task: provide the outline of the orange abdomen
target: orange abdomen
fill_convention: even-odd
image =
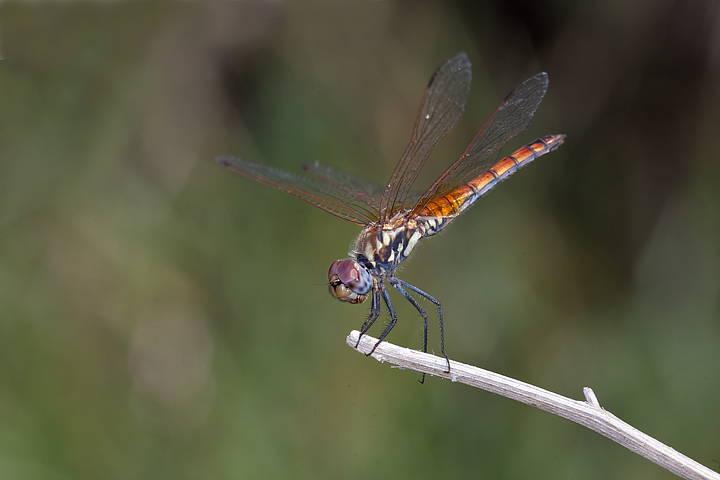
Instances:
[[[467,183],[448,193],[429,202],[418,215],[421,217],[436,217],[452,219],[467,208],[503,180],[508,177],[518,169],[535,159],[557,148],[563,143],[564,135],[550,135],[536,140],[520,148],[511,155],[504,157],[487,170]],[[440,222],[434,233],[440,230],[447,222]]]

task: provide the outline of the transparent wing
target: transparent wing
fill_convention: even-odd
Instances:
[[[303,164],[302,167],[307,173],[322,181],[336,185],[352,196],[357,201],[375,207],[376,216],[380,208],[381,197],[384,190],[382,186],[363,179],[329,166],[323,165],[317,161],[310,164]],[[405,196],[405,203],[409,205],[414,205],[422,196],[423,192],[413,191],[415,192],[408,192]]]
[[[396,167],[383,191],[380,212],[380,220],[385,221],[400,209],[412,207],[409,192],[419,172],[437,143],[452,129],[463,113],[471,82],[471,66],[467,56],[462,53],[445,62],[432,76],[424,94],[409,144]]]
[[[311,164],[302,164],[303,170],[318,180],[343,190],[356,201],[372,206],[377,211],[379,211],[383,188],[378,185],[347,173],[319,163],[317,160]]]
[[[500,149],[517,135],[526,129],[540,104],[546,92],[548,84],[548,78],[546,73],[540,73],[527,80],[513,90],[502,102],[478,133],[461,157],[424,193],[412,210],[414,214],[420,212],[427,203],[450,192],[486,171],[495,163]]]
[[[269,166],[255,163],[233,157],[217,157],[217,161],[232,171],[287,193],[338,217],[356,224],[363,226],[377,220],[378,216],[377,201],[371,201],[366,192],[360,190],[352,185],[346,185],[332,178],[321,175],[316,178],[308,177],[291,173]]]

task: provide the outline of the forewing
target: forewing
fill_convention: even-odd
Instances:
[[[380,211],[380,220],[386,220],[400,209],[415,205],[408,201],[408,194],[419,172],[437,143],[452,129],[463,113],[471,82],[471,66],[467,56],[462,53],[445,62],[432,76],[423,97],[412,134],[410,142],[390,178],[383,192]]]
[[[303,164],[303,169],[309,174],[320,180],[342,186],[348,193],[352,192],[353,197],[360,201],[376,207],[379,212],[381,198],[384,188],[381,186],[337,169],[321,164],[317,161],[312,164]],[[405,196],[405,202],[409,205],[413,205],[420,199],[424,192],[408,192]]]
[[[310,164],[303,164],[302,169],[318,180],[334,186],[343,190],[356,201],[372,206],[377,212],[380,207],[380,201],[383,190],[381,186],[337,169],[321,164],[317,161]]]
[[[251,162],[233,157],[217,157],[217,161],[232,171],[277,189],[300,199],[340,218],[362,226],[377,220],[378,212],[376,204],[370,203],[364,194],[358,194],[354,188],[335,181],[327,181],[295,174],[265,165]]]
[[[423,195],[413,209],[413,213],[418,213],[430,201],[452,191],[488,170],[495,163],[500,149],[517,135],[526,129],[540,104],[546,92],[548,84],[548,78],[546,73],[540,73],[527,80],[516,88],[506,97],[481,129],[463,154]]]

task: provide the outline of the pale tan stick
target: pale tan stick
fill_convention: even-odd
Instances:
[[[583,390],[586,401],[576,401],[542,389],[526,383],[466,364],[450,360],[450,373],[446,373],[447,364],[444,358],[401,347],[383,341],[375,350],[372,356],[379,361],[393,364],[402,369],[411,370],[465,384],[516,400],[570,420],[595,431],[681,477],[688,480],[720,480],[720,474],[700,464],[627,424],[601,407],[592,389],[586,386]],[[356,350],[367,355],[378,341],[374,338],[364,334]],[[360,332],[353,330],[347,338],[347,344],[354,348]]]

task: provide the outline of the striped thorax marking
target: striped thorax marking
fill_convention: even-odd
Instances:
[[[361,253],[374,265],[380,264],[386,269],[393,269],[412,252],[418,240],[424,236],[427,229],[425,223],[399,216],[395,220],[382,225],[370,225],[363,230],[358,239],[356,249],[350,254],[356,256]]]

